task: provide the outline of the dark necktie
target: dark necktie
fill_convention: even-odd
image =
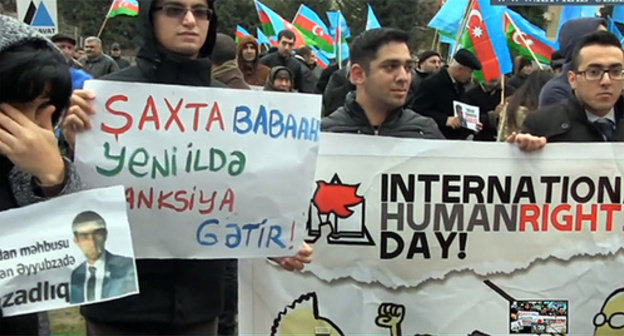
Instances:
[[[92,266],[89,266],[88,269],[90,274],[87,283],[87,301],[92,301],[95,299],[95,295],[96,275],[96,268]]]
[[[607,119],[599,119],[595,121],[594,120],[594,125],[599,129],[603,136],[606,141],[609,141],[613,137],[615,126],[611,120]]]

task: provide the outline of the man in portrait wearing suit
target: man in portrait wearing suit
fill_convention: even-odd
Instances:
[[[106,223],[100,215],[92,211],[86,211],[77,215],[72,224],[72,230],[74,234],[74,241],[83,252],[87,260],[72,271],[71,282],[70,303],[82,303],[120,296],[124,294],[136,291],[136,283],[134,265],[132,258],[112,254],[105,249],[105,244],[107,237]]]

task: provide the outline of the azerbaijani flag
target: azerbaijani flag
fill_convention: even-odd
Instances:
[[[345,39],[350,36],[350,32],[342,13],[339,11],[328,11],[327,14],[330,24],[332,28],[331,32],[334,38],[335,51],[331,58],[335,58],[339,65],[344,60],[349,59],[349,47]]]
[[[294,33],[296,38],[294,48],[298,48],[305,45],[305,41],[303,36],[299,30],[289,22],[281,17],[281,16],[259,1],[255,0],[256,8],[258,13],[262,28],[265,34],[269,36],[273,36],[278,35],[279,32],[283,30],[289,30]]]
[[[311,47],[314,51],[316,54],[316,63],[320,68],[325,69],[328,67],[330,62],[328,58],[323,55],[323,53],[318,49],[314,47]]]
[[[612,33],[617,37],[620,42],[620,43],[624,42],[624,36],[621,29],[620,28],[621,23],[616,22],[614,18],[608,18],[608,31]]]
[[[366,30],[381,28],[381,26],[370,4],[366,4],[368,5],[368,12],[367,21],[365,29]]]
[[[257,27],[257,40],[260,45],[265,44],[271,47],[277,47],[277,41],[276,41],[272,38],[267,37],[259,27]]]
[[[504,31],[501,24],[506,7],[500,6],[491,6],[488,0],[475,0],[472,7],[469,12],[466,27],[461,39],[461,46],[475,54],[482,64],[482,71],[474,71],[474,76],[479,82],[495,80],[503,74],[512,72],[512,63]]]
[[[306,40],[306,45],[313,45],[327,52],[334,52],[334,43],[333,39],[329,33],[326,25],[314,11],[304,4],[301,4],[299,9],[293,21],[293,23],[301,32]]]
[[[553,52],[558,48],[556,43],[550,41],[546,38],[546,34],[543,30],[532,24],[519,14],[511,10],[505,12],[503,23],[508,46],[517,53],[532,59],[530,48],[541,64],[549,64]],[[524,36],[524,42],[522,38]]]
[[[238,42],[242,37],[246,36],[251,35],[248,31],[241,26],[237,24],[235,36],[235,40],[238,44]]]
[[[139,5],[137,0],[114,0],[113,4],[112,4],[108,14],[108,18],[112,18],[118,15],[138,16],[139,12]]]

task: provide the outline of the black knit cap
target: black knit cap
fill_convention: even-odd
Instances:
[[[419,66],[429,58],[433,56],[436,56],[441,57],[439,53],[435,51],[431,50],[427,50],[418,55],[418,66]]]

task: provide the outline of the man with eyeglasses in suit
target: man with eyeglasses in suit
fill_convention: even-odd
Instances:
[[[219,316],[223,310],[225,260],[173,259],[138,259],[136,263],[140,294],[117,300],[80,307],[87,322],[87,335],[216,335]],[[101,79],[107,80],[212,87],[210,57],[215,43],[217,32],[217,17],[214,11],[214,0],[139,0],[139,33],[142,41],[135,65]],[[94,112],[91,102],[94,97],[92,92],[77,90],[72,97],[72,104],[63,125],[64,136],[73,149],[76,133],[91,128],[90,117]],[[285,257],[272,259],[288,270],[303,269],[303,264],[311,261],[312,248],[304,244],[295,257]]]
[[[624,141],[624,103],[621,96],[624,80],[623,74],[624,68],[624,55],[620,42],[613,34],[603,31],[597,31],[583,37],[575,47],[572,58],[572,69],[566,74],[574,94],[566,102],[545,107],[528,116],[524,124],[524,130],[532,135],[545,137],[548,142],[581,142]]]

